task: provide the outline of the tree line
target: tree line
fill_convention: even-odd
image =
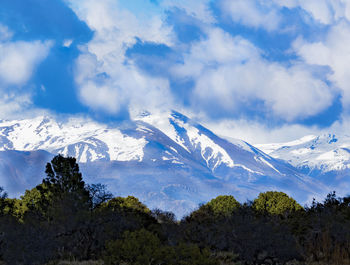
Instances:
[[[136,265],[155,264],[183,265],[268,264],[350,264],[350,197],[338,198],[334,192],[330,193],[322,203],[314,201],[310,206],[302,207],[292,198],[281,192],[271,191],[262,193],[254,200],[241,204],[232,196],[218,196],[179,221],[175,217],[173,213],[159,210],[150,210],[135,197],[113,197],[103,184],[86,185],[84,182],[75,158],[58,155],[46,167],[46,175],[41,184],[30,190],[18,199],[10,199],[4,190],[0,187],[0,264],[57,264],[63,260],[81,261],[94,260],[107,265]]]

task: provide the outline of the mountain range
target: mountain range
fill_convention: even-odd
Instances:
[[[346,176],[350,166],[350,137],[344,136],[339,138],[334,135],[308,136],[294,142],[279,144],[269,144],[254,146],[242,140],[224,139],[179,112],[173,111],[157,114],[145,111],[131,121],[115,124],[103,124],[84,118],[76,118],[58,119],[54,117],[42,116],[31,119],[0,121],[0,186],[4,187],[12,197],[20,196],[26,190],[40,183],[44,175],[45,164],[58,153],[68,156],[74,156],[79,164],[86,183],[104,183],[115,196],[133,195],[137,197],[151,209],[156,208],[173,212],[180,217],[218,195],[231,194],[241,201],[252,199],[261,192],[269,190],[276,190],[285,192],[303,204],[311,201],[313,197],[321,198],[333,189],[346,194],[350,182]]]

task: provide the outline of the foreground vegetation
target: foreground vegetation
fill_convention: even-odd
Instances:
[[[112,196],[102,184],[85,185],[75,159],[56,156],[46,167],[47,176],[40,185],[28,191],[19,199],[9,199],[4,191],[0,189],[0,264],[82,264],[111,264],[139,265],[152,264],[186,265],[247,264],[350,264],[350,197],[337,198],[335,193],[330,193],[322,203],[313,202],[311,206],[303,208],[293,199],[281,192],[263,192],[254,201],[241,204],[235,200],[233,196],[220,196],[212,200],[180,221],[176,221],[173,213],[156,210],[151,211],[136,198],[131,196],[124,198]]]

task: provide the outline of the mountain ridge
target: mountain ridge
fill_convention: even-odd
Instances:
[[[191,211],[200,203],[205,202],[218,195],[231,194],[241,201],[253,198],[260,192],[268,190],[279,190],[287,193],[302,202],[310,201],[312,197],[324,196],[326,186],[317,180],[303,174],[291,165],[282,160],[276,159],[242,140],[229,141],[216,135],[211,131],[177,111],[158,114],[144,113],[133,120],[127,125],[112,127],[89,120],[79,119],[69,119],[62,123],[50,117],[41,116],[33,119],[10,121],[0,121],[0,184],[10,191],[10,195],[17,195],[39,183],[43,173],[43,162],[36,161],[41,168],[29,167],[19,167],[18,164],[34,163],[25,159],[40,153],[42,159],[49,159],[58,153],[76,158],[88,183],[99,182],[107,185],[115,195],[125,196],[134,195],[152,208],[174,211],[179,217]]]
[[[318,170],[322,173],[326,173],[332,171],[339,171],[347,169],[350,169],[350,136],[346,135],[324,134],[318,136],[310,135],[294,141],[285,143],[258,145],[258,147],[268,153],[273,157],[287,161],[297,168],[304,168],[304,170]]]

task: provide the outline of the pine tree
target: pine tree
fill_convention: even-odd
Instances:
[[[48,176],[42,182],[48,186],[50,191],[56,195],[68,193],[80,194],[82,196],[87,196],[89,191],[85,188],[85,184],[82,178],[82,174],[80,173],[78,164],[76,163],[76,159],[72,157],[68,157],[66,158],[61,155],[57,155],[52,159],[51,163],[47,163],[45,172]]]

